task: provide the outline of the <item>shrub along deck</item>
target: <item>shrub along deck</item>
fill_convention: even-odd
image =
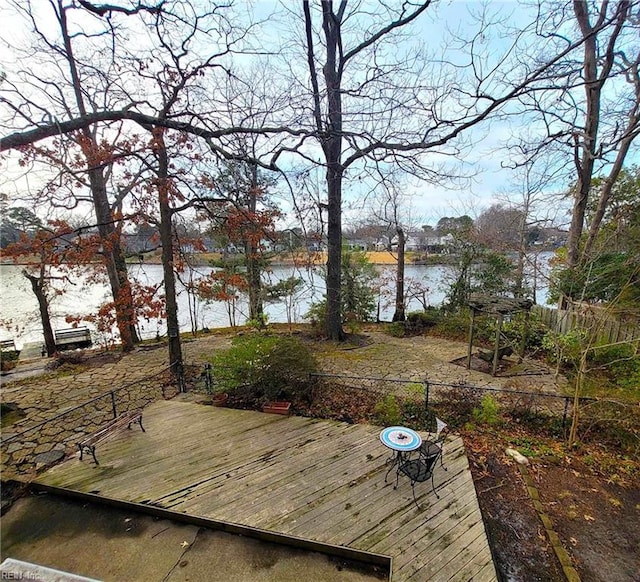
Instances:
[[[152,404],[143,413],[147,432],[127,431],[102,445],[99,450],[100,466],[73,458],[43,473],[36,482],[125,501],[148,504],[200,517],[204,517],[334,545],[392,556],[392,580],[497,580],[463,444],[458,436],[446,442],[444,463],[448,470],[437,467],[434,480],[440,500],[433,494],[430,483],[417,483],[416,492],[421,510],[414,505],[408,479],[401,477],[398,489],[394,491],[391,473],[388,486],[383,482],[389,451],[379,443],[377,427],[209,407],[185,402],[165,401]]]

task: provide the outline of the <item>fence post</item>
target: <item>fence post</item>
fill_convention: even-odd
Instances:
[[[204,367],[205,377],[205,387],[207,392],[211,394],[212,388],[212,384],[211,371],[212,367],[211,363],[206,363]]]
[[[110,390],[112,409],[114,419],[115,418],[117,417],[117,412],[115,396],[115,391],[112,390],[111,392]]]
[[[430,425],[431,415],[429,409],[430,386],[429,382],[426,378],[423,383],[425,394],[425,429],[430,430]]]
[[[178,383],[179,393],[185,393],[186,389],[184,373],[184,368],[182,362],[176,362],[177,370]]]

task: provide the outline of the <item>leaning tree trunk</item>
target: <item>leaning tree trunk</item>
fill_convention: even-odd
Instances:
[[[55,339],[53,330],[51,324],[48,301],[43,286],[43,273],[38,277],[29,274],[27,271],[23,270],[23,274],[30,282],[33,292],[37,299],[44,337],[47,356],[50,357],[54,355],[56,351]]]
[[[398,241],[398,254],[397,261],[396,284],[395,310],[392,321],[405,321],[404,281],[405,269],[405,235],[403,229],[399,226],[397,227]]]

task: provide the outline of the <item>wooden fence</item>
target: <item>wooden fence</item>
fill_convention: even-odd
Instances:
[[[542,322],[550,328],[563,334],[576,329],[581,329],[596,335],[598,340],[604,343],[633,342],[640,341],[640,322],[636,320],[627,322],[621,321],[613,315],[606,313],[602,308],[594,307],[575,306],[567,311],[538,305],[533,305],[532,312],[539,316]]]

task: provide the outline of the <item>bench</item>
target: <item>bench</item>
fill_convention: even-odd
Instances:
[[[142,424],[142,412],[139,410],[123,413],[111,421],[105,426],[94,432],[78,443],[80,454],[80,460],[82,460],[84,452],[90,452],[97,466],[99,464],[96,457],[95,451],[96,445],[106,440],[125,429],[131,429],[132,423],[137,423],[143,432],[146,432]]]
[[[92,343],[91,333],[89,329],[85,327],[80,327],[78,328],[73,328],[57,330],[54,333],[56,349],[60,350],[90,347]]]
[[[16,347],[15,342],[12,338],[8,340],[0,340],[0,351],[5,352],[15,352],[19,353],[19,352]]]

